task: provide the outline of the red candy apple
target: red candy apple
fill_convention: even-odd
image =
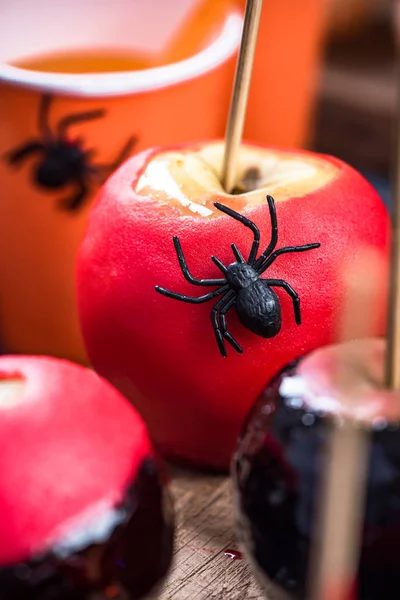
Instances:
[[[108,585],[129,600],[143,597],[166,573],[172,556],[172,524],[168,519],[161,477],[145,426],[137,413],[119,393],[92,371],[63,361],[45,358],[4,356],[0,358],[0,594],[4,600],[27,600],[43,598],[105,598]]]
[[[243,419],[261,388],[285,363],[306,352],[333,341],[337,317],[343,304],[342,267],[354,263],[364,247],[374,248],[387,265],[389,244],[389,221],[387,212],[377,193],[358,172],[336,158],[300,151],[281,151],[243,144],[239,156],[234,194],[226,194],[220,183],[223,143],[211,142],[168,149],[156,148],[138,154],[122,166],[108,181],[99,193],[79,255],[77,275],[79,308],[84,337],[92,364],[133,402],[147,422],[155,442],[164,455],[204,466],[226,468]],[[192,277],[203,279],[222,279],[221,267],[210,259],[213,254],[226,266],[236,261],[231,245],[235,244],[247,261],[254,240],[252,231],[234,218],[216,209],[215,201],[227,206],[255,222],[261,234],[258,256],[268,247],[272,233],[268,193],[275,198],[278,228],[277,248],[319,243],[321,247],[305,252],[294,252],[278,256],[263,274],[261,278],[285,280],[297,293],[301,303],[301,325],[296,324],[290,290],[274,287],[282,312],[282,324],[268,340],[254,333],[239,320],[233,303],[227,317],[227,329],[243,349],[243,354],[237,353],[225,336],[228,358],[221,357],[209,313],[221,295],[201,304],[188,304],[156,293],[155,286],[193,297],[207,294],[218,286],[199,287],[186,280],[177,258],[178,245],[172,236],[177,236]],[[374,333],[382,333],[384,309],[377,305]],[[386,292],[382,289],[381,305]]]

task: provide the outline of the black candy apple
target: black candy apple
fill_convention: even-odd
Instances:
[[[135,600],[147,596],[162,580],[170,565],[173,545],[173,519],[162,471],[151,446],[145,425],[131,405],[110,385],[88,369],[59,360],[35,357],[0,357],[0,600]]]
[[[327,464],[327,443],[332,425],[350,421],[371,431],[361,555],[358,572],[357,591],[359,600],[398,600],[400,592],[400,394],[384,389],[383,380],[385,344],[383,340],[368,339],[320,349],[289,365],[265,388],[248,418],[242,433],[232,465],[238,533],[242,545],[261,582],[269,592],[275,591],[279,598],[305,598],[312,541],[316,534],[315,528],[322,474]]]

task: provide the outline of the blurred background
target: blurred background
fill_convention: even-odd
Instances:
[[[379,190],[386,203],[390,200],[389,182],[394,152],[397,104],[397,89],[395,64],[396,34],[396,16],[399,4],[396,0],[332,0],[328,22],[317,95],[312,145],[317,151],[335,154],[365,173]]]

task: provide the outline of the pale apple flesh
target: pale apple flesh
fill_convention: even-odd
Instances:
[[[303,196],[324,186],[338,174],[339,169],[334,164],[315,156],[269,150],[244,144],[240,148],[237,164],[234,193],[227,193],[221,183],[224,146],[222,142],[208,145],[196,151],[188,150],[161,152],[150,161],[134,187],[136,192],[146,197],[175,206],[183,216],[213,217],[222,215],[213,205],[216,196],[226,205],[238,211],[247,206],[251,207],[263,204],[267,194],[272,195],[277,202],[296,196]]]

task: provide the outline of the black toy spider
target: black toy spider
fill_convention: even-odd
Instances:
[[[195,285],[202,286],[220,286],[209,293],[199,297],[190,297],[156,286],[156,291],[168,297],[188,303],[199,304],[223,294],[211,310],[211,319],[220,353],[226,358],[227,355],[224,339],[240,354],[244,350],[227,330],[226,313],[234,306],[241,324],[254,333],[265,338],[272,338],[280,332],[282,322],[280,300],[271,287],[282,287],[292,299],[296,324],[301,325],[300,299],[295,290],[283,279],[261,279],[260,275],[266,271],[279,255],[292,252],[302,252],[320,247],[320,243],[315,243],[298,246],[288,246],[275,250],[278,239],[278,232],[276,212],[274,200],[271,196],[267,196],[272,229],[270,241],[265,251],[257,258],[260,239],[260,232],[255,223],[226,206],[216,203],[215,207],[252,230],[254,237],[247,263],[235,244],[231,245],[236,261],[227,266],[214,256],[210,257],[225,276],[220,279],[197,279],[190,274],[178,237],[174,236],[173,240],[181,269],[186,280]]]
[[[33,178],[36,184],[43,188],[50,189],[59,189],[68,184],[75,184],[76,188],[70,196],[61,201],[61,208],[71,211],[76,211],[82,206],[89,191],[89,184],[92,177],[100,176],[100,184],[130,153],[137,138],[131,137],[113,163],[108,165],[92,164],[92,158],[95,152],[84,148],[84,144],[81,138],[72,139],[68,138],[68,128],[74,124],[100,118],[106,114],[104,110],[100,109],[68,115],[62,118],[53,132],[49,124],[49,115],[52,98],[48,95],[44,95],[39,109],[38,128],[42,139],[33,139],[6,154],[6,160],[13,165],[18,165],[30,156],[36,153],[41,155],[33,173]]]

